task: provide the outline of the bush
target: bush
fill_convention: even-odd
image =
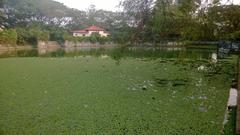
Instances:
[[[66,40],[76,42],[86,42],[97,43],[104,44],[109,41],[110,41],[110,38],[106,37],[101,37],[101,35],[97,33],[93,33],[90,37],[75,37],[66,33],[65,32],[64,37],[65,42]]]
[[[236,41],[240,41],[240,31],[237,31],[231,34],[231,40]]]
[[[7,45],[16,45],[17,41],[17,34],[15,29],[8,29],[10,30],[5,30],[1,32],[0,33],[0,44]]]
[[[64,31],[59,29],[52,29],[54,30],[50,30],[50,40],[52,41],[56,41],[60,44],[64,44]]]
[[[39,28],[27,28],[29,29],[21,28],[17,28],[17,44],[20,45],[24,45],[28,44],[33,45],[37,45],[38,40],[46,41],[49,40],[49,32],[47,31],[43,31]]]

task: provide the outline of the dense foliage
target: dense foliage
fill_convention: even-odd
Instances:
[[[17,35],[16,30],[12,29],[8,29],[10,30],[5,30],[1,32],[0,33],[0,44],[11,45],[16,45],[17,41]]]
[[[94,6],[90,6],[87,11],[81,11],[74,9],[69,8],[58,2],[50,0],[9,0],[7,1],[1,1],[0,11],[0,26],[6,29],[16,29],[18,34],[17,43],[21,45],[28,44],[35,45],[38,40],[50,40],[57,41],[62,44],[64,41],[64,37],[68,32],[69,37],[71,34],[69,31],[76,29],[80,29],[85,28],[93,24],[104,28],[115,35],[114,33],[124,25],[126,26],[123,21],[121,13],[113,12],[112,11],[98,10]],[[93,42],[97,41],[96,40],[94,34],[93,36],[88,38]],[[107,39],[103,38],[99,41],[105,40]]]
[[[16,29],[17,35],[17,43],[21,45],[28,44],[35,45],[37,40],[52,40],[57,41],[62,44],[64,41],[67,33],[70,35],[69,31],[76,29],[81,29],[93,24],[107,29],[112,35],[110,39],[115,42],[122,43],[135,43],[137,44],[146,42],[153,43],[157,43],[164,41],[188,40],[193,41],[206,40],[210,41],[217,40],[239,40],[240,36],[240,24],[240,6],[231,4],[225,5],[222,4],[217,0],[210,2],[199,0],[180,0],[176,1],[170,0],[123,0],[119,3],[123,10],[122,12],[116,12],[101,10],[97,10],[94,4],[90,6],[87,11],[81,11],[67,7],[61,3],[51,0],[0,0],[0,27],[4,27],[6,29]],[[95,35],[89,38],[91,39],[81,38],[77,40],[89,40],[93,42],[98,41]]]
[[[17,33],[18,37],[17,35],[17,41],[18,45],[27,45],[25,44],[32,45],[36,45],[38,40],[42,40],[45,41],[49,40],[49,32],[45,30],[43,30],[40,28],[36,26],[30,26],[32,27],[23,28],[19,28],[21,27],[16,28]]]
[[[110,38],[108,37],[101,37],[101,35],[97,33],[93,33],[91,36],[87,37],[74,37],[66,33],[65,32],[64,39],[64,40],[78,42],[85,42],[98,43],[103,44],[110,41]]]
[[[223,5],[217,0],[210,2],[203,1],[199,0],[183,0],[179,1],[163,0],[158,0],[153,4],[151,0],[136,0],[134,1],[124,0],[122,5],[127,16],[134,20],[130,22],[136,22],[131,26],[136,29],[135,35],[136,37],[132,40],[137,43],[140,38],[145,42],[159,42],[165,40],[209,40],[207,41],[216,40],[239,40],[239,32],[240,26],[239,24],[240,6],[231,4],[229,5]],[[149,4],[143,4],[144,3],[151,3]]]

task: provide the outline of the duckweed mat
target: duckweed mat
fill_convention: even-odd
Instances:
[[[112,134],[117,135],[127,134],[146,135],[219,135],[222,129],[222,125],[232,78],[234,74],[234,64],[225,59],[216,64],[212,64],[207,61],[193,60],[180,61],[176,59],[153,59],[125,58],[116,62],[109,57],[98,58],[87,56],[85,57],[63,58],[10,58],[0,59],[0,134],[5,135],[108,135]]]

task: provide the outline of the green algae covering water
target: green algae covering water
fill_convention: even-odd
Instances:
[[[99,57],[87,56],[52,58],[8,58],[0,59],[0,134],[5,135],[90,135],[116,135],[120,134],[135,135],[174,135],[178,134],[183,135],[219,135],[222,129],[224,116],[231,82],[234,72],[234,64],[231,59],[220,60],[217,64],[212,64],[206,59],[197,59],[159,58],[128,57],[118,60],[105,55]],[[205,67],[200,70],[201,66]]]

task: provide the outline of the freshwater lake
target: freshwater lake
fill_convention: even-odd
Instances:
[[[62,49],[57,48],[41,49],[11,50],[0,50],[0,58],[9,57],[68,57],[87,56],[85,55],[93,56],[110,55],[108,56],[118,55],[124,57],[139,57],[166,58],[179,58],[202,59],[210,59],[212,54],[213,53],[217,53],[217,49],[189,49],[181,47],[179,48],[169,48],[165,47],[163,48],[143,47],[138,47],[112,48],[102,48],[98,47],[94,48],[86,47],[80,47],[78,48],[60,48]]]
[[[217,52],[216,50],[202,49],[172,48],[132,48],[68,48],[44,50],[33,49],[29,50],[5,51],[0,51],[0,134],[12,135],[17,134],[31,135],[36,134],[53,135],[86,134],[93,135],[98,134],[103,135],[116,134],[175,135],[173,134],[192,135],[219,135],[223,130],[223,124],[230,87],[235,74],[236,56],[230,56],[224,59],[219,59],[217,63],[210,62],[212,54]],[[234,132],[231,127],[224,132]]]

